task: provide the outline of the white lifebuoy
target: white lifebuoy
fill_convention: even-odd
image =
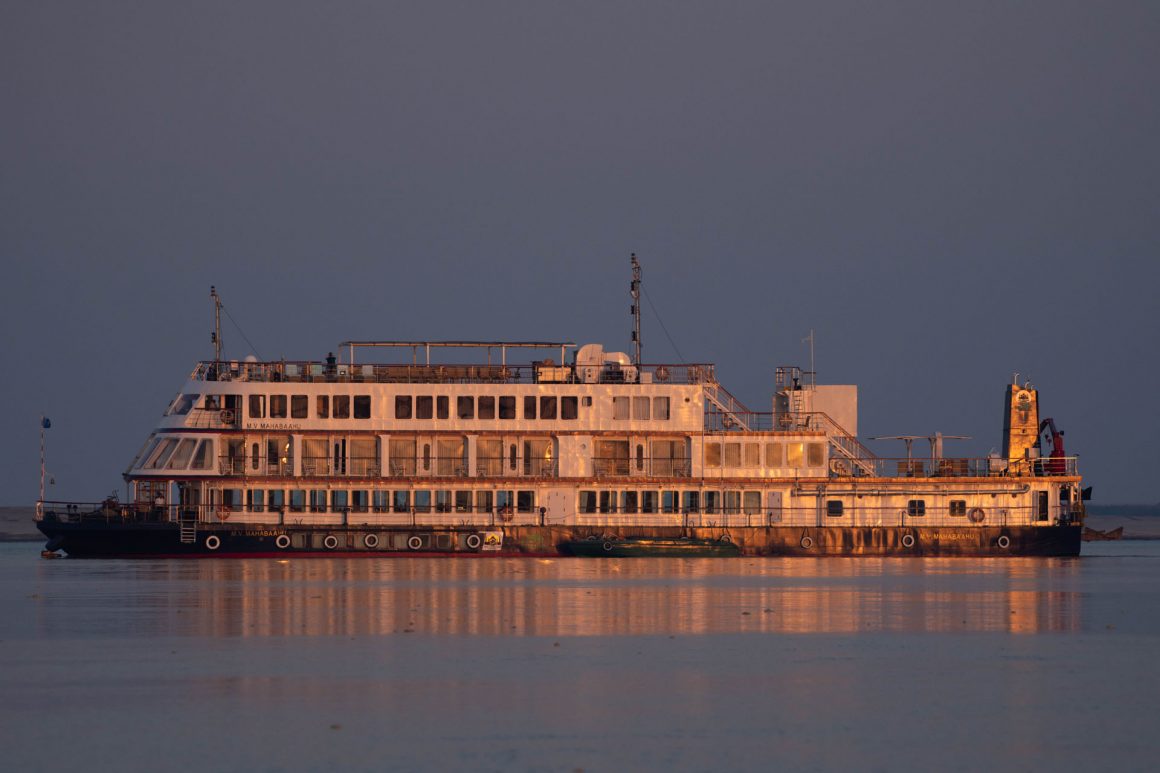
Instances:
[[[602,546],[604,551],[610,551],[613,549],[613,545],[610,541],[605,541]]]
[[[228,425],[233,424],[235,420],[235,416],[233,411],[229,409],[225,409],[220,412],[220,418],[222,423]]]
[[[469,534],[465,541],[467,547],[472,550],[479,549],[482,544],[482,538],[477,534]]]
[[[901,544],[906,548],[912,548],[915,544],[915,539],[913,535],[909,533],[902,535]]]
[[[407,544],[409,549],[416,551],[422,548],[423,544],[423,540],[417,535],[413,535],[408,538]]]
[[[284,534],[281,534],[276,537],[275,542],[276,547],[280,549],[287,549],[290,545],[291,541],[288,535]]]
[[[997,539],[997,544],[1001,549],[1005,549],[1009,548],[1010,544],[1010,538],[1006,535],[1002,535]]]
[[[813,539],[809,535],[805,535],[800,539],[800,544],[803,549],[811,549],[814,543]]]
[[[220,538],[216,535],[211,534],[206,537],[204,545],[207,549],[213,551],[218,549],[221,544]]]
[[[324,537],[322,545],[329,550],[334,550],[338,545],[338,540],[336,536],[331,534]]]
[[[366,548],[372,549],[377,548],[379,541],[378,535],[373,533],[365,534],[363,541]]]
[[[973,523],[980,523],[985,520],[986,514],[982,508],[977,507],[971,509],[968,514],[968,519]]]

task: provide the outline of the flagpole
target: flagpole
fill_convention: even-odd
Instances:
[[[46,459],[46,429],[48,425],[48,421],[43,414],[41,418],[40,439],[40,483],[38,504],[43,504],[45,497]]]

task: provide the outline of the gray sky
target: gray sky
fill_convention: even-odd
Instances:
[[[800,339],[816,328],[820,381],[859,384],[862,435],[942,432],[975,436],[947,451],[982,455],[1001,444],[1003,386],[1016,370],[1040,388],[1043,414],[1056,418],[1100,502],[1160,502],[1157,401],[1160,215],[1160,6],[1153,2],[899,3],[384,3],[49,3],[8,1],[0,9],[0,233],[4,379],[0,426],[0,503],[30,503],[37,492],[39,414],[51,416],[50,463],[57,498],[97,498],[122,485],[120,475],[197,359],[211,357],[209,284],[217,284],[229,311],[264,358],[321,358],[341,340],[427,338],[566,339],[628,349],[628,254],[641,255],[647,292],[686,361],[717,361],[722,382],[753,408],[768,410],[774,365],[809,361]],[[645,360],[679,359],[645,303]],[[250,350],[227,322],[227,354],[242,357]],[[880,455],[901,455],[902,447],[876,442]]]

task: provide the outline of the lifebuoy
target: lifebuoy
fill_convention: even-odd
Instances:
[[[719,539],[720,543],[732,544],[732,540],[729,534],[723,534]]]
[[[220,538],[216,535],[211,534],[206,537],[204,545],[207,549],[213,551],[218,549],[221,544]]]
[[[220,419],[223,424],[233,424],[235,420],[235,416],[233,411],[229,409],[225,409],[220,412]]]
[[[659,366],[655,372],[655,376],[657,380],[663,382],[668,380],[670,376],[668,368],[664,366]]]
[[[364,546],[370,549],[378,548],[379,540],[377,534],[371,533],[365,535],[363,540]]]
[[[970,510],[968,514],[968,519],[974,523],[980,523],[984,521],[986,516],[985,511],[981,508],[976,507]]]
[[[915,539],[913,535],[909,533],[902,535],[901,544],[906,548],[912,548],[915,544]]]
[[[468,548],[474,550],[479,549],[482,543],[481,537],[477,534],[471,534],[466,537],[465,543]]]
[[[501,509],[499,515],[500,519],[505,522],[510,522],[514,517],[512,508],[508,506]]]
[[[1008,549],[1010,545],[1010,538],[1006,535],[1000,535],[997,541],[997,545],[1002,549]]]
[[[416,551],[423,547],[423,540],[417,535],[413,535],[408,538],[407,544],[409,549]]]
[[[281,534],[276,537],[275,542],[276,547],[280,549],[285,549],[289,547],[291,541],[287,534]]]
[[[338,545],[338,539],[333,535],[327,535],[323,540],[323,546],[330,550],[334,550]]]
[[[603,544],[603,550],[607,551],[611,551],[613,549],[613,545],[610,541],[605,541]]]
[[[232,512],[231,508],[227,505],[223,505],[218,508],[217,515],[220,521],[224,521],[228,520]]]
[[[803,549],[811,549],[814,543],[813,539],[809,535],[805,535],[800,539],[800,544]]]

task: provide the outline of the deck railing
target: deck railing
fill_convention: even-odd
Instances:
[[[861,460],[859,466],[852,465],[850,460],[834,457],[830,459],[831,475],[839,477],[922,478],[991,477],[1070,477],[1079,476],[1077,456],[1032,460],[1010,460],[995,457],[973,458],[877,458]]]

